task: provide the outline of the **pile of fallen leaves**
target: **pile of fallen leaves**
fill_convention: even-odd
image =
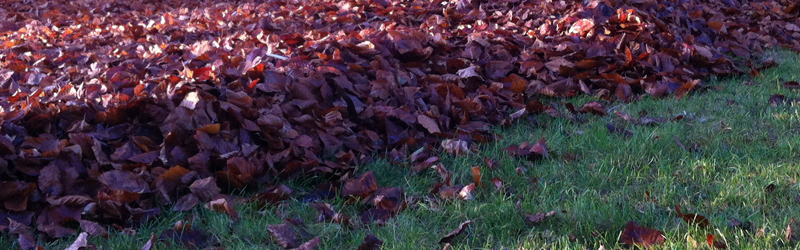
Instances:
[[[594,95],[605,102],[632,102],[644,95],[659,97],[674,94],[679,98],[702,85],[698,79],[711,75],[746,73],[755,74],[775,61],[758,57],[765,48],[780,46],[800,50],[799,7],[792,1],[703,0],[481,1],[356,0],[346,1],[306,0],[253,3],[238,1],[34,1],[6,1],[0,12],[0,178],[0,231],[18,236],[23,249],[35,248],[34,231],[48,239],[77,234],[79,229],[95,235],[106,235],[106,225],[123,231],[160,213],[163,205],[173,205],[175,210],[187,210],[200,204],[229,213],[233,203],[243,201],[224,194],[265,184],[267,188],[248,200],[267,205],[293,197],[292,190],[279,184],[283,180],[317,175],[328,181],[306,194],[303,200],[323,201],[338,195],[369,204],[361,217],[364,222],[385,221],[405,208],[406,200],[401,188],[379,187],[371,173],[356,176],[357,166],[371,161],[374,152],[386,152],[393,162],[411,162],[414,170],[443,169],[432,156],[442,149],[456,154],[469,153],[477,144],[495,139],[489,128],[535,113],[561,115],[555,106],[537,101],[540,96]],[[508,150],[518,155],[546,156],[546,148],[525,145]],[[605,115],[602,102],[571,111]],[[464,188],[448,181],[438,188],[463,195]],[[344,220],[326,209],[322,221]],[[270,227],[270,233],[279,234],[285,227]]]

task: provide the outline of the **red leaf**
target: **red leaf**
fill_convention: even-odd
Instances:
[[[680,208],[680,204],[675,207],[678,214],[678,217],[682,218],[685,221],[690,224],[696,224],[701,227],[706,227],[710,225],[710,222],[703,216],[695,214],[683,214]]]
[[[795,81],[787,81],[782,84],[783,87],[789,89],[800,89],[800,83],[799,83]]]
[[[472,172],[473,180],[475,185],[480,186],[481,184],[481,174],[480,167],[476,166],[471,168]]]
[[[721,241],[717,241],[713,240],[716,238],[711,234],[707,234],[707,242],[710,247],[714,248],[723,249],[727,249],[727,245],[725,242]]]
[[[654,245],[658,245],[663,244],[666,240],[661,231],[648,228],[642,227],[638,225],[632,221],[629,221],[626,226],[620,237],[620,243],[629,246],[633,245],[648,248]]]

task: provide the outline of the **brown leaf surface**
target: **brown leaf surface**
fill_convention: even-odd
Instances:
[[[469,220],[462,222],[458,227],[444,236],[439,242],[440,244],[443,243],[450,243],[457,236],[463,233],[472,222],[472,220]]]
[[[663,244],[666,240],[661,231],[639,226],[635,223],[633,221],[629,221],[626,226],[620,237],[620,243],[629,246],[640,246],[645,248],[649,248],[653,245],[658,245]]]
[[[152,217],[156,207],[181,203],[180,210],[194,207],[194,198],[205,203],[221,192],[234,193],[253,186],[312,176],[323,177],[318,188],[306,195],[307,199],[331,199],[343,183],[352,180],[354,168],[373,161],[376,152],[402,162],[417,147],[432,152],[440,150],[460,156],[477,150],[477,144],[499,139],[491,129],[539,112],[561,117],[557,108],[537,101],[542,96],[570,97],[583,94],[596,96],[605,102],[634,102],[646,95],[683,97],[693,91],[710,89],[697,79],[745,73],[756,75],[777,62],[760,57],[767,48],[783,47],[800,51],[797,4],[784,1],[751,0],[739,5],[724,1],[545,1],[541,2],[473,1],[436,2],[413,0],[399,5],[385,0],[336,4],[319,0],[290,1],[278,5],[270,2],[116,1],[98,11],[86,11],[93,1],[4,1],[4,19],[0,21],[0,54],[4,54],[0,75],[0,155],[6,156],[0,165],[0,213],[29,211],[39,218],[66,205],[60,198],[67,195],[85,197],[97,204],[95,211],[99,223],[128,228]],[[36,230],[65,236],[78,231],[52,223],[37,224]],[[529,144],[517,153],[533,159],[548,156],[544,143],[532,152]],[[797,102],[793,97],[775,95],[767,102],[775,107]],[[605,108],[594,103],[580,108],[580,112],[603,115]],[[366,200],[376,187],[347,191]],[[265,204],[286,198],[274,191],[261,197]],[[784,87],[796,88],[790,80]],[[428,161],[420,169],[436,164]]]
[[[293,248],[298,246],[298,239],[297,235],[295,231],[291,225],[286,223],[274,225],[268,225],[267,229],[269,233],[275,241],[279,245],[285,248]]]

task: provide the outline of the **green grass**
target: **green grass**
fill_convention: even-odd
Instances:
[[[316,211],[297,200],[260,210],[250,204],[237,207],[242,218],[241,222],[231,223],[226,216],[200,207],[188,213],[169,213],[143,226],[134,237],[112,232],[111,238],[89,238],[100,249],[136,249],[145,244],[151,232],[158,233],[171,227],[172,223],[191,214],[194,227],[210,232],[226,249],[279,249],[266,232],[266,225],[281,223],[283,216],[304,218],[310,233],[323,239],[319,249],[356,249],[366,234],[373,234],[384,241],[383,249],[440,249],[439,239],[467,219],[474,221],[464,233],[456,237],[452,245],[454,249],[597,249],[602,243],[608,250],[620,247],[617,242],[624,225],[631,220],[643,226],[664,231],[667,243],[654,249],[687,249],[693,246],[687,238],[693,238],[699,247],[707,249],[706,234],[710,233],[726,239],[729,249],[799,249],[798,243],[784,240],[785,228],[792,217],[800,217],[800,114],[795,106],[770,107],[767,100],[772,94],[782,94],[792,98],[800,97],[800,93],[780,87],[782,82],[800,78],[800,56],[791,52],[773,52],[770,56],[783,61],[780,66],[763,72],[763,76],[752,80],[756,85],[746,87],[744,77],[705,81],[705,85],[722,87],[718,90],[691,93],[681,100],[670,97],[662,99],[646,98],[630,104],[610,103],[608,116],[577,115],[578,121],[537,114],[538,127],[524,120],[507,129],[499,130],[504,139],[482,146],[480,152],[462,157],[442,156],[442,163],[455,174],[454,183],[467,184],[472,181],[471,166],[482,166],[486,187],[476,189],[474,201],[438,201],[425,199],[432,185],[440,179],[434,171],[426,171],[416,175],[409,174],[409,168],[382,161],[362,167],[359,172],[374,170],[380,186],[403,187],[407,195],[421,201],[381,227],[367,226],[357,230],[349,230],[332,223],[315,223]],[[546,138],[551,158],[535,162],[509,157],[502,149],[512,144],[538,141],[542,136]],[[684,119],[652,126],[632,125],[613,115],[613,111],[625,112],[635,117],[642,110],[657,118],[684,115]],[[676,217],[675,205],[680,205],[686,213],[697,213],[708,217],[712,226],[703,229],[688,224]],[[526,213],[558,211],[557,215],[536,226],[527,225],[515,208],[518,200]],[[329,202],[357,221],[359,207],[343,205],[342,199]],[[633,136],[627,139],[607,131],[606,122],[632,130]],[[493,176],[502,179],[514,194],[498,193],[489,181]],[[571,102],[578,106],[595,99],[586,96],[572,99],[552,99],[547,102]],[[499,168],[490,172],[483,162],[484,156],[500,160]],[[47,244],[48,249],[61,249],[70,244],[71,238]],[[680,149],[674,137],[690,148],[695,142],[700,150],[694,152]],[[4,235],[0,245],[16,245],[15,241]],[[729,220],[742,221],[743,228],[729,227]],[[169,248],[163,241],[156,249],[182,249],[174,244]],[[778,187],[774,192],[764,192],[769,183]],[[517,174],[517,166],[528,170],[524,177]],[[294,183],[299,192],[309,183]],[[577,155],[577,160],[569,160],[563,155]]]

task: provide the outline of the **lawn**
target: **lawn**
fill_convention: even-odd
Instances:
[[[374,171],[379,187],[402,187],[407,197],[408,208],[382,225],[356,223],[353,229],[329,222],[317,222],[318,211],[303,200],[304,192],[310,191],[319,180],[308,179],[287,184],[296,191],[291,200],[262,208],[251,203],[236,204],[241,221],[232,222],[229,216],[199,206],[189,212],[167,212],[130,233],[112,230],[108,238],[89,237],[89,241],[99,249],[137,249],[146,244],[153,233],[159,235],[179,220],[208,235],[206,246],[220,246],[230,249],[281,249],[267,231],[267,226],[282,223],[285,218],[297,218],[305,224],[304,230],[320,239],[319,249],[356,249],[370,233],[383,241],[382,249],[439,249],[442,238],[468,219],[473,222],[450,241],[452,249],[577,249],[620,248],[619,240],[627,222],[662,231],[667,241],[652,249],[673,249],[706,248],[709,233],[732,249],[798,249],[797,234],[787,236],[787,230],[798,231],[799,222],[789,223],[800,214],[800,156],[800,114],[793,104],[770,105],[769,98],[776,93],[798,99],[798,91],[784,87],[782,83],[799,79],[800,56],[791,52],[771,52],[764,56],[780,62],[779,66],[766,70],[758,78],[736,77],[703,81],[710,90],[691,93],[679,100],[671,96],[661,99],[647,98],[627,104],[599,100],[589,96],[566,99],[548,99],[542,103],[556,102],[562,117],[543,114],[520,119],[508,128],[496,128],[503,139],[480,146],[480,151],[458,157],[445,153],[439,162],[448,170],[454,172],[453,183],[465,185],[473,182],[472,167],[480,167],[482,184],[473,191],[474,200],[440,199],[430,195],[431,188],[442,179],[433,169],[412,174],[411,167],[382,160],[360,167],[359,173]],[[534,161],[510,156],[503,148],[525,142],[534,143],[545,137],[550,157]],[[578,107],[590,101],[601,101],[606,107],[609,115],[570,114],[563,105],[569,101]],[[357,222],[363,206],[337,199],[325,201]],[[662,123],[639,125],[621,118],[617,113],[638,117],[641,111],[654,118],[675,118]],[[676,205],[684,211],[705,216],[711,224],[707,227],[686,222],[677,216]],[[64,249],[73,241],[74,237],[44,244],[49,249]],[[184,249],[181,245],[164,240],[156,242],[154,249]],[[546,213],[551,211],[555,214],[535,222],[526,221],[524,214]],[[16,240],[4,235],[0,244],[9,249],[18,248]],[[503,190],[498,190],[492,182],[493,177],[503,181]],[[486,158],[499,161],[491,171],[485,162]],[[607,124],[628,132],[610,133]],[[301,243],[311,238],[300,233]]]

